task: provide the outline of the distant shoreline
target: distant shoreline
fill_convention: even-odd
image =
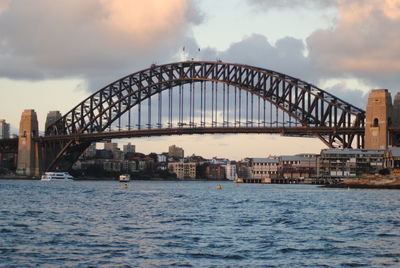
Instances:
[[[17,176],[10,175],[6,176],[0,176],[0,180],[40,180],[40,178],[31,177],[21,176]]]
[[[344,189],[342,188],[355,189],[391,189],[393,190],[400,189],[400,185],[375,185],[357,184],[334,184],[330,185],[324,185],[320,187],[327,188],[339,188]]]
[[[187,179],[183,180],[179,179],[173,179],[153,178],[135,178],[131,180],[134,181],[177,181],[181,182],[186,181],[230,181],[228,180],[218,180],[198,179]],[[9,175],[7,176],[0,176],[0,180],[40,180],[40,178],[21,176],[17,176]],[[78,181],[119,181],[118,178],[102,178],[90,177],[87,177],[83,178],[76,178],[73,180]]]

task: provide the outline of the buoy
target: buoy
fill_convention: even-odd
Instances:
[[[129,184],[125,184],[121,187],[126,188],[130,187],[127,185]]]
[[[222,189],[222,186],[221,185],[217,185],[217,189],[220,190]]]

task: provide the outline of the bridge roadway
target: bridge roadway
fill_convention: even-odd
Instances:
[[[158,128],[146,129],[104,132],[78,134],[66,135],[44,136],[36,138],[37,141],[42,142],[58,140],[68,140],[73,139],[83,141],[97,141],[107,139],[129,138],[158,136],[181,135],[206,134],[279,134],[287,136],[313,136],[319,134],[324,135],[335,134],[337,135],[354,133],[359,134],[364,134],[364,128],[342,128],[320,127],[213,127],[209,128],[201,127],[189,127],[185,128],[181,128]]]
[[[40,136],[33,139],[36,141],[42,143],[48,141],[74,140],[85,141],[99,141],[107,139],[130,138],[159,136],[182,135],[207,134],[279,134],[285,136],[300,136],[304,137],[311,136],[318,134],[324,135],[335,134],[339,135],[352,133],[363,134],[365,129],[361,128],[342,128],[320,127],[214,127],[210,128],[200,127],[183,127],[179,128],[163,128],[141,129],[104,132],[66,135],[44,136]],[[18,148],[18,138],[12,138],[8,139],[0,139],[0,152],[6,153],[17,152]]]

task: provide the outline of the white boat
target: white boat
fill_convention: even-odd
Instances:
[[[130,180],[130,175],[128,174],[124,174],[119,176],[119,181],[122,182],[129,182]]]
[[[67,172],[46,172],[43,176],[42,174],[41,180],[45,181],[56,180],[71,180],[75,178],[72,176]]]

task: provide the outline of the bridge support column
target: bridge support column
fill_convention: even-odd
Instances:
[[[21,117],[19,133],[18,149],[17,172],[18,175],[27,176],[40,176],[39,157],[39,146],[35,142],[33,138],[38,136],[38,124],[36,112],[33,110],[24,110]]]
[[[377,89],[370,92],[366,112],[365,139],[365,149],[387,149],[390,142],[388,128],[391,124],[392,106],[391,96],[387,89]]]

